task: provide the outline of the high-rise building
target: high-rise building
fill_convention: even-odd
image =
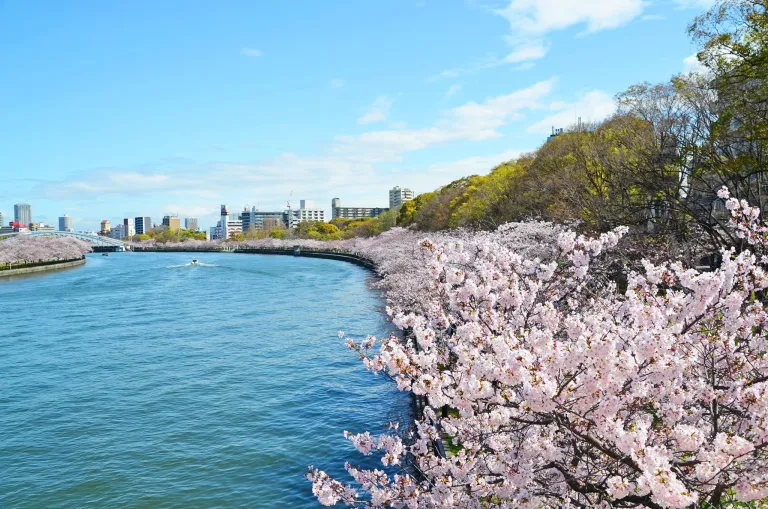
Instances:
[[[109,220],[102,220],[100,224],[101,226],[101,230],[100,228],[99,234],[103,236],[107,236],[111,230],[111,224]]]
[[[147,216],[142,217],[135,217],[134,220],[135,234],[144,234],[148,232],[152,229],[151,217]]]
[[[184,219],[185,229],[190,230],[198,230],[199,226],[198,225],[198,218],[190,217],[188,217]]]
[[[14,204],[14,221],[24,225],[29,225],[32,221],[31,205],[22,203]]]
[[[332,219],[338,218],[353,219],[372,217],[376,217],[390,209],[387,208],[381,208],[377,207],[373,208],[361,207],[341,207],[341,202],[339,198],[334,198],[332,201]]]
[[[123,223],[123,229],[124,237],[130,237],[136,234],[135,230],[135,226],[134,222],[130,219],[128,218],[124,218]]]
[[[59,217],[58,221],[59,223],[59,231],[68,232],[73,232],[73,222],[71,217],[66,214],[63,216]]]
[[[394,188],[389,191],[389,208],[395,208],[400,206],[406,201],[412,200],[414,198],[414,194],[412,190],[405,188],[400,188],[399,186],[395,186]]]
[[[175,215],[165,215],[162,224],[167,227],[172,231],[178,231],[180,228],[180,218]]]
[[[0,228],[3,227],[4,223],[4,218],[2,212],[0,212]]]

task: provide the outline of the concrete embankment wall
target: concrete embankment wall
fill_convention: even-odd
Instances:
[[[280,255],[331,259],[355,264],[376,272],[376,265],[370,260],[359,255],[348,253],[329,251],[305,249],[258,248],[238,248],[230,251],[220,250],[198,250],[175,248],[168,249],[156,248],[134,248],[134,252],[187,252],[191,253],[210,252],[228,252],[248,254],[275,255]]]
[[[349,262],[364,267],[372,271],[376,272],[376,266],[372,261],[361,256],[349,253],[345,253],[330,251],[313,250],[301,249],[297,250],[281,249],[257,248],[246,248],[242,249],[238,249],[234,252],[241,253],[246,253],[270,255],[285,255],[316,258],[329,259]]]
[[[40,265],[0,271],[0,277],[7,277],[32,273],[55,270],[77,266],[85,264],[87,260],[81,259],[57,262],[44,265]]]

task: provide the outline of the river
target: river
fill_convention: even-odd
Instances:
[[[408,419],[410,401],[389,382],[368,372],[337,336],[339,329],[354,337],[387,333],[391,328],[382,313],[380,296],[368,287],[369,273],[352,264],[320,259],[217,253],[116,253],[109,256],[89,255],[87,265],[54,273],[0,280],[0,507],[7,508],[214,508],[318,508],[304,475],[310,463],[346,480],[343,462],[369,466],[382,464],[361,455],[342,437],[343,430],[381,432],[388,421]],[[186,265],[194,256],[205,265]]]

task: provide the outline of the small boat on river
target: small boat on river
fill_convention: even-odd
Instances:
[[[193,259],[191,263],[191,265],[199,265],[199,263],[197,259]]]

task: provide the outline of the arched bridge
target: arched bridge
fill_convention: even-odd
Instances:
[[[21,233],[14,233],[10,235],[25,235],[39,237],[49,237],[53,236],[64,237],[71,237],[88,242],[101,249],[93,249],[96,251],[108,250],[115,251],[121,251],[125,249],[126,245],[123,241],[107,237],[82,233],[61,231],[32,231]]]

